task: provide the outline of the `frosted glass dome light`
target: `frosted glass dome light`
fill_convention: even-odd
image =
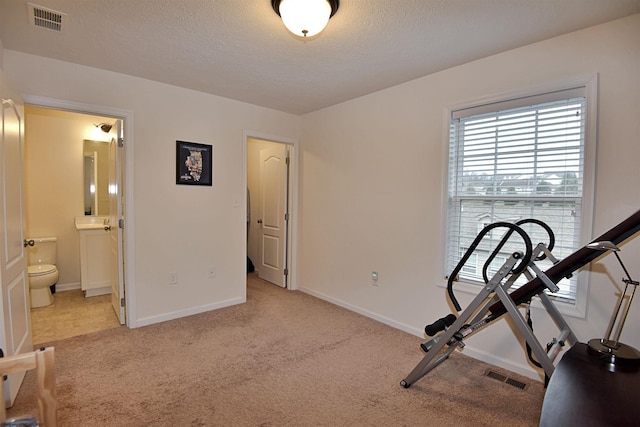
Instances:
[[[301,37],[311,37],[321,32],[326,26],[330,18],[337,11],[339,4],[339,0],[272,0],[272,7],[281,17],[286,28],[295,35]]]

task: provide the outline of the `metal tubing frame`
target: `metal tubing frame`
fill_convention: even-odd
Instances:
[[[475,317],[471,327],[472,333],[507,313],[519,324],[523,315],[516,309],[519,305],[529,301],[535,296],[539,296],[544,307],[561,330],[556,342],[544,357],[540,357],[543,352],[539,343],[528,327],[522,329],[527,331],[524,336],[530,335],[528,342],[542,363],[548,376],[553,372],[553,365],[545,361],[553,360],[558,353],[565,339],[572,345],[577,342],[575,335],[548,297],[544,292],[547,288],[551,289],[564,277],[569,277],[573,272],[603,255],[607,250],[592,250],[586,245],[561,261],[553,259],[554,265],[543,273],[535,265],[536,276],[527,283],[510,294],[506,294],[512,279],[504,285],[503,292],[495,292],[495,297]],[[450,342],[464,324],[464,319],[469,318],[498,287],[504,276],[495,284],[496,275],[477,296],[470,305],[446,331],[428,342],[434,342],[427,354],[401,383],[406,389],[447,358],[455,348],[455,344],[464,347],[462,339]],[[620,244],[640,232],[640,209],[591,242],[610,241],[615,244]],[[433,360],[446,344],[450,346],[443,355],[430,365]],[[451,292],[451,278],[450,276],[447,289],[455,306],[456,301]],[[490,314],[482,320],[486,313]],[[533,257],[529,263],[537,258]]]
[[[508,293],[509,288],[521,273],[528,276],[527,269],[510,277],[503,286],[502,282],[512,270],[521,254],[513,254],[490,281],[483,288],[453,324],[444,332],[427,342],[435,341],[426,355],[400,384],[405,388],[409,387],[449,357],[457,346],[464,347],[463,338],[457,339],[454,335],[461,331],[465,325],[475,325],[479,323],[479,327],[473,329],[471,334],[501,316],[493,318],[485,318],[491,306],[496,303],[496,297],[503,305],[507,314],[511,317],[520,332],[528,343],[547,376],[551,377],[555,368],[553,362],[566,340],[572,345],[577,342],[577,338],[559,311],[544,292],[544,288],[536,295],[540,298],[544,308],[560,330],[559,334],[549,351],[545,350],[536,337],[525,319]],[[534,263],[539,253],[546,250],[544,244],[539,244],[533,252],[528,265],[548,287],[555,287],[554,283],[547,278]],[[435,359],[447,344],[449,346],[439,358]],[[467,322],[472,316],[472,320]]]
[[[512,254],[503,265],[486,286],[485,285],[472,302],[449,328],[431,341],[437,340],[427,353],[406,378],[401,381],[401,385],[406,388],[410,387],[414,383],[445,360],[455,349],[457,345],[465,346],[462,341],[454,338],[454,334],[461,330],[464,325],[486,300],[490,299],[485,305],[484,313],[486,313],[488,304],[494,302],[491,298],[496,288],[501,288],[500,283],[511,271],[521,255]],[[442,349],[448,345],[448,347],[441,356],[431,363]]]

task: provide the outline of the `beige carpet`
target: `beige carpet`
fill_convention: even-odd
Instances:
[[[59,426],[437,426],[441,425],[470,426],[537,426],[544,392],[541,383],[495,368],[498,372],[529,384],[525,391],[483,375],[490,366],[455,352],[450,358],[408,389],[402,388],[399,383],[422,357],[418,338],[299,292],[290,292],[260,281],[252,276],[248,285],[248,300],[245,304],[137,329],[119,328],[48,343],[56,348],[57,392],[59,404]],[[9,416],[37,413],[34,392],[34,373],[30,371]]]

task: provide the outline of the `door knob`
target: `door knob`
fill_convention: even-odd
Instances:
[[[25,239],[23,243],[24,247],[30,246],[34,246],[35,245],[35,241],[33,240],[27,240]]]
[[[262,219],[258,219],[257,222],[257,223],[262,224],[263,223]]]

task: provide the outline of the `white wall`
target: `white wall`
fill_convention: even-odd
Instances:
[[[630,17],[490,57],[438,73],[304,116],[301,150],[301,217],[299,249],[299,285],[303,290],[359,311],[420,336],[425,325],[450,312],[442,285],[444,277],[442,232],[446,217],[442,207],[446,149],[444,107],[599,72],[599,121],[594,238],[640,208],[640,171],[637,166],[640,140],[640,14]],[[623,274],[612,256],[604,262],[612,275],[592,274],[586,318],[570,317],[568,321],[581,341],[602,336],[615,303],[615,288]],[[465,352],[528,375],[536,375],[506,322],[502,320],[467,341]],[[635,303],[623,334],[623,341],[640,348],[640,308]],[[631,276],[640,277],[640,270],[634,260],[640,256],[640,238],[624,246],[622,255],[632,267]],[[536,331],[549,331],[548,321],[544,312],[533,312]],[[463,307],[475,295],[457,293]],[[379,271],[379,287],[371,286],[371,273]],[[423,357],[416,339],[416,363]],[[543,345],[556,334],[540,335]]]
[[[298,284],[307,291],[419,335],[426,324],[449,312],[442,283],[442,230],[444,215],[441,202],[444,176],[443,107],[450,105],[596,72],[600,75],[600,98],[598,166],[594,235],[599,234],[640,207],[640,172],[637,167],[640,105],[638,72],[640,61],[636,40],[640,39],[640,14],[631,17],[483,59],[300,117],[153,82],[11,51],[4,50],[4,72],[23,93],[134,111],[135,177],[135,277],[137,320],[141,325],[244,298],[244,234],[246,216],[232,204],[247,194],[243,182],[242,131],[247,129],[288,138],[300,137],[300,208],[298,226]],[[568,318],[580,340],[602,335],[615,301],[615,285],[621,274],[611,259],[604,261],[614,280],[603,274],[592,275],[586,318]],[[504,320],[468,340],[466,352],[505,367],[533,375],[520,346]],[[174,185],[175,139],[214,144],[214,188],[191,188]],[[623,338],[628,343],[640,348],[640,309],[633,308]],[[623,258],[629,259],[632,275],[640,276],[632,261],[640,255],[638,238],[624,246]],[[168,272],[177,271],[180,286],[166,286]],[[215,263],[216,280],[206,280],[206,267]],[[379,287],[370,286],[372,270],[379,271]],[[544,318],[536,320],[537,330],[544,331],[547,324]],[[459,295],[462,304],[469,302],[473,295]],[[416,337],[416,363],[422,357]]]
[[[138,78],[21,53],[4,49],[4,69],[7,76],[22,94],[129,111],[133,112],[133,140],[125,142],[134,146],[133,186],[128,188],[135,198],[133,206],[124,207],[135,210],[134,232],[135,258],[134,282],[126,285],[135,288],[135,319],[129,319],[135,325],[147,324],[243,301],[245,297],[246,224],[243,203],[247,191],[244,185],[243,132],[247,130],[290,138],[298,138],[300,120],[297,116]],[[214,187],[189,187],[175,184],[175,140],[182,140],[214,145]],[[168,274],[177,273],[178,286],[168,286]],[[216,267],[215,279],[207,279],[209,265]]]

